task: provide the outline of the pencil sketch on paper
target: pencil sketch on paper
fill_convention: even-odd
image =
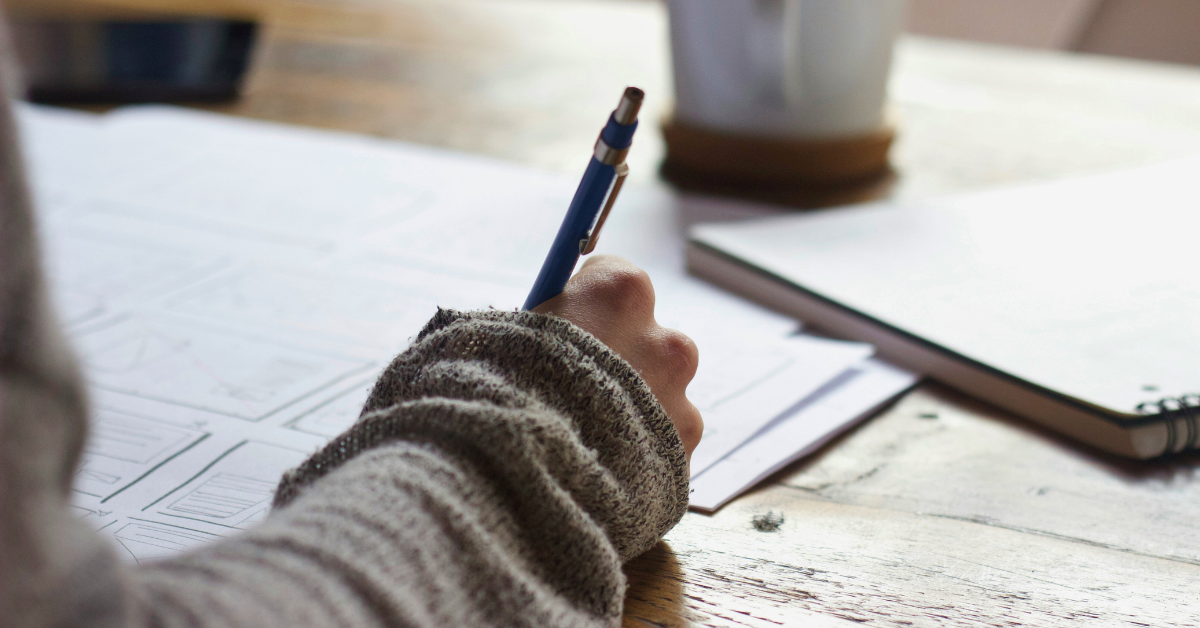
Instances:
[[[191,427],[185,427],[159,420],[132,416],[110,410],[100,409],[92,426],[76,475],[73,488],[76,492],[104,499],[112,496],[131,485],[183,451],[209,436],[208,432]]]
[[[373,379],[366,379],[357,383],[300,415],[286,425],[292,429],[329,438],[335,437],[351,427],[358,419],[373,386]]]
[[[113,532],[113,538],[118,546],[124,549],[130,559],[139,563],[175,555],[187,549],[221,539],[220,535],[182,527],[146,521],[133,520]]]
[[[369,367],[369,362],[335,355],[323,354],[255,338],[178,323],[132,316],[82,335],[77,339],[94,386],[126,394],[204,410],[251,421],[257,421],[294,402]]]
[[[514,292],[513,287],[488,281],[455,277],[434,270],[356,261],[316,272],[315,269],[256,264],[219,274],[165,299],[163,305],[170,311],[215,321],[235,320],[275,326],[283,325],[303,331],[335,336],[366,346],[384,348],[389,355],[399,350],[419,332],[440,306],[466,310],[494,306],[503,307],[518,301],[524,286]]]
[[[104,400],[74,482],[73,513],[114,541],[130,560],[147,561],[230,535],[266,516],[280,475],[356,421],[379,364],[395,355],[439,307],[510,309],[522,301],[576,183],[553,176],[415,148],[161,108],[138,108],[89,119],[48,114],[35,120],[34,177],[43,206],[52,287],[84,363],[94,398]],[[709,430],[691,460],[694,474],[721,459],[870,354],[870,348],[791,338],[797,322],[727,295],[682,275],[682,238],[675,214],[650,208],[672,202],[664,196],[630,190],[623,199],[644,210],[620,212],[609,225],[609,252],[624,254],[655,276],[657,321],[688,333],[703,350],[699,370],[687,393],[705,414]]]
[[[300,464],[309,454],[280,446],[250,441],[244,441],[225,452],[198,475],[165,495],[146,509],[154,507],[158,514],[176,519],[197,521],[227,528],[244,528],[264,518],[269,509],[279,479],[285,471]]]
[[[196,518],[213,519],[229,522],[233,527],[246,523],[257,517],[265,510],[267,502],[274,494],[275,482],[226,473],[216,473],[191,491],[170,504],[165,511],[171,514],[180,514]]]
[[[216,321],[226,320],[251,321],[267,325],[283,325],[303,331],[337,336],[362,345],[373,346],[384,344],[394,348],[416,334],[436,311],[438,300],[435,289],[401,291],[395,283],[352,276],[348,273],[328,274],[298,269],[251,267],[224,274],[171,297],[164,306],[172,311]]]
[[[103,241],[73,233],[68,234],[57,233],[45,239],[47,272],[60,316],[69,326],[119,311],[121,306],[142,302],[181,288],[218,270],[227,263],[221,256],[151,248],[129,239]]]
[[[90,508],[74,504],[70,504],[68,508],[76,519],[84,524],[93,531],[99,531],[109,527],[118,522],[116,519],[111,519],[112,511],[108,511]]]
[[[207,114],[146,108],[129,116],[117,111],[110,119],[111,130],[119,130],[124,141],[118,158],[123,171],[139,173],[133,183],[111,192],[129,209],[160,221],[174,221],[194,228],[241,233],[267,239],[293,238],[309,241],[322,247],[357,234],[372,232],[420,214],[436,204],[436,195],[408,172],[409,160],[395,159],[391,152],[367,142],[305,131],[306,141],[295,142],[296,131],[262,123],[218,118]],[[254,137],[253,150],[245,150],[247,137]],[[187,176],[180,176],[180,166],[187,168]]]

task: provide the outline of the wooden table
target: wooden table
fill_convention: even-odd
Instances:
[[[712,516],[690,514],[657,548],[630,563],[626,626],[933,625],[958,626],[1200,626],[1200,456],[1188,455],[1165,462],[1133,463],[1098,454],[936,384],[926,384],[857,430]],[[575,175],[586,160],[597,127],[626,83],[646,88],[650,113],[663,113],[671,102],[665,9],[655,2],[556,0],[454,0],[308,3],[283,0],[96,0],[130,6],[205,8],[256,13],[268,24],[241,102],[216,109],[238,115],[353,131],[481,153]],[[912,198],[1150,163],[1200,151],[1200,69],[907,38],[899,46],[891,92],[902,132],[893,153],[898,179],[885,193],[897,198]],[[653,124],[647,124],[630,159],[636,180],[653,183],[663,147]],[[751,520],[772,511],[784,519],[776,531],[756,531]]]

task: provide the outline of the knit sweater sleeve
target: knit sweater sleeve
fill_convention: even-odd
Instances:
[[[649,547],[681,517],[687,504],[687,465],[677,433],[637,372],[604,345],[566,320],[530,313],[440,311],[408,350],[397,358],[379,380],[358,424],[283,479],[270,517],[248,531],[172,559],[136,567],[120,563],[111,548],[69,512],[70,488],[86,435],[87,402],[80,373],[53,316],[39,264],[34,222],[7,94],[15,93],[3,17],[0,11],[0,505],[0,626],[110,628],[194,626],[594,626],[619,624],[624,590],[621,563]]]
[[[681,518],[687,503],[687,470],[682,445],[669,419],[634,369],[599,341],[565,320],[539,314],[495,311],[468,313],[440,310],[409,349],[394,360],[379,379],[357,424],[282,479],[271,517],[247,533],[181,558],[139,569],[133,582],[140,615],[163,625],[241,625],[586,626],[619,624],[624,591],[621,563],[648,548]]]

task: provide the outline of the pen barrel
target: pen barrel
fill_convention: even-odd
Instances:
[[[533,287],[522,309],[529,310],[561,293],[574,270],[580,256],[580,242],[586,239],[616,174],[615,166],[604,164],[592,157]]]

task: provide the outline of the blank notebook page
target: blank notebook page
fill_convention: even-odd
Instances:
[[[1113,411],[1132,415],[1140,402],[1200,391],[1200,189],[1200,155],[1138,170],[917,203],[880,204],[744,222],[696,226],[692,238],[776,274],[804,288],[957,353],[1027,381]]]

